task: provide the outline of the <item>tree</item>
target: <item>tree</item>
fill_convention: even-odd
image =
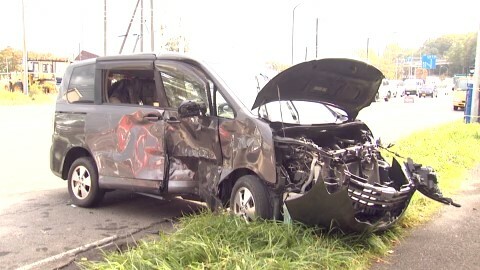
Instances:
[[[459,36],[447,53],[446,56],[447,59],[450,63],[449,68],[452,74],[455,73],[465,74],[468,73],[469,67],[474,65],[475,60],[476,40],[477,40],[476,33],[470,33],[465,35]]]
[[[407,49],[401,48],[397,43],[387,44],[384,51],[380,54],[372,53],[370,52],[368,56],[368,62],[377,68],[382,71],[386,78],[391,79],[400,79],[404,77],[404,71],[403,67],[404,59],[408,56],[413,55],[414,51]],[[366,50],[360,50],[357,54],[360,59],[366,59]]]
[[[183,52],[188,52],[189,50],[188,42],[185,37],[181,36],[177,36],[169,39],[167,41],[164,46],[163,46],[165,50],[172,52],[182,52],[182,48],[181,48],[183,45]]]
[[[23,57],[22,51],[13,49],[14,48],[8,47],[0,51],[0,72],[7,72],[7,63],[8,65],[8,72],[19,72],[23,70],[22,65],[22,55]]]
[[[449,63],[449,74],[464,74],[468,71],[469,67],[474,65],[475,57],[476,39],[476,33],[468,33],[466,34],[452,34],[444,35],[432,40],[427,40],[418,51],[419,54],[424,55],[435,55],[439,58],[445,58]]]
[[[290,67],[290,65],[288,64],[275,61],[268,61],[266,64],[270,69],[278,73],[283,71]]]

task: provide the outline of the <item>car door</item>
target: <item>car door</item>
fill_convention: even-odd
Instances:
[[[165,159],[164,132],[165,128],[162,116],[164,112],[165,101],[161,98],[158,78],[155,74],[153,60],[119,61],[114,61],[98,64],[98,72],[101,76],[101,96],[102,104],[90,121],[91,125],[89,136],[89,146],[97,162],[100,180],[100,185],[104,188],[125,188],[137,191],[160,191],[163,186],[165,177]]]
[[[218,118],[212,114],[211,82],[201,69],[188,63],[178,61],[156,60],[155,66],[160,76],[168,105],[164,112],[166,152],[168,159],[168,192],[184,192],[198,194],[207,201],[215,191],[221,171],[222,158],[218,134]],[[205,108],[199,116],[181,118],[178,112],[178,108],[184,101],[195,101]]]

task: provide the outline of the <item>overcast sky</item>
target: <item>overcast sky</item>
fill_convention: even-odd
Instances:
[[[477,31],[480,24],[480,0],[434,1],[405,0],[401,1],[376,1],[372,0],[326,1],[255,1],[245,0],[241,1],[211,0],[200,1],[174,0],[154,0],[154,23],[156,44],[160,45],[160,25],[165,25],[165,33],[183,35],[188,39],[191,53],[204,58],[273,60],[290,63],[292,46],[292,16],[295,5],[294,52],[294,62],[315,58],[315,30],[317,17],[319,22],[319,38],[318,57],[352,57],[355,51],[366,46],[367,37],[373,50],[380,50],[387,43],[395,42],[402,46],[417,47],[426,39],[449,33],[463,33]],[[28,51],[48,52],[71,57],[79,52],[79,48],[101,55],[103,54],[103,0],[24,0],[27,44]],[[136,4],[137,0],[107,0],[107,30],[108,54],[118,54],[119,48]],[[0,49],[9,46],[22,49],[22,0],[0,0],[1,22]],[[150,51],[150,0],[144,0],[144,11],[146,23],[144,42],[144,51]],[[132,34],[140,34],[138,14],[123,52],[132,52],[136,37]],[[156,45],[156,52],[161,49]]]

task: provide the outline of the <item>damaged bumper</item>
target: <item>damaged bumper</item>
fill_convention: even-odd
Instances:
[[[429,198],[443,203],[459,207],[460,205],[456,204],[449,198],[445,198],[440,191],[435,173],[430,167],[423,167],[409,159],[402,166],[395,158],[387,174],[395,183],[389,185],[373,184],[356,175],[345,172],[347,179],[347,184],[334,192],[330,193],[327,184],[323,181],[316,181],[310,190],[304,193],[288,192],[284,194],[284,214],[294,220],[310,225],[332,228],[337,228],[343,231],[380,231],[389,228],[402,217],[416,189]]]

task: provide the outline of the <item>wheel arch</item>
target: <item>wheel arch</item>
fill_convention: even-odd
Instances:
[[[65,156],[62,168],[62,179],[67,180],[70,167],[73,163],[73,162],[79,158],[84,157],[92,157],[91,153],[86,149],[82,147],[74,147],[69,150]]]
[[[224,206],[227,206],[229,203],[231,194],[234,186],[238,179],[246,175],[251,175],[256,177],[264,184],[266,189],[270,190],[269,194],[271,195],[273,194],[274,184],[264,179],[258,174],[254,171],[250,169],[246,168],[238,168],[233,171],[223,178],[218,185],[218,197],[221,201]]]
[[[258,176],[254,171],[247,168],[240,168],[233,171],[223,178],[218,185],[218,196],[220,199],[223,205],[228,205],[230,200],[230,196],[234,186],[237,180],[241,177],[247,175],[252,175],[258,177],[262,182],[266,183],[266,181],[265,181]]]

